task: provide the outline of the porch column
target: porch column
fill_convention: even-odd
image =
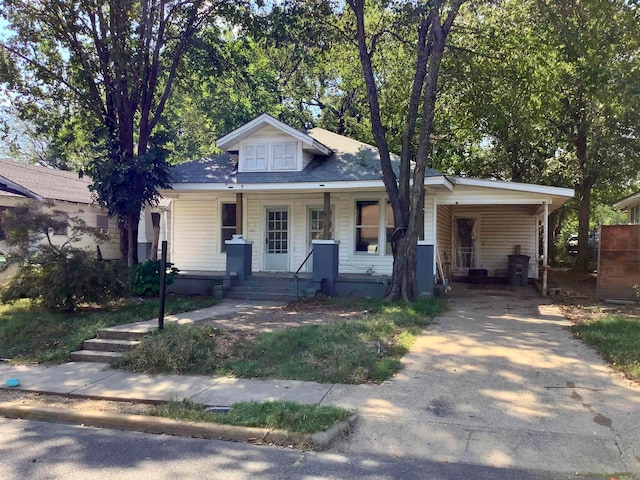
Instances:
[[[544,206],[543,233],[543,266],[542,291],[543,295],[546,295],[548,291],[548,227],[549,227],[548,223],[549,207],[545,201]]]
[[[324,295],[335,296],[336,292],[335,286],[338,276],[339,241],[333,240],[312,240],[313,250],[313,281],[321,281],[321,290]]]
[[[152,243],[154,232],[152,220],[151,207],[149,204],[145,204],[140,215],[138,227],[138,257],[140,262],[143,262],[151,258]]]
[[[245,280],[251,276],[252,252],[252,241],[247,241],[240,235],[233,235],[233,239],[225,241],[226,247],[226,274],[231,275],[235,274],[239,280]]]
[[[418,298],[433,295],[435,281],[434,268],[434,246],[432,242],[428,241],[418,241],[417,245],[416,260],[416,285]]]
[[[236,193],[236,235],[242,235],[243,231],[243,193]]]
[[[331,240],[331,230],[330,226],[331,220],[330,192],[324,192],[324,197],[323,220],[323,240]]]

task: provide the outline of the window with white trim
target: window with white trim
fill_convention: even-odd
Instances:
[[[636,224],[640,224],[640,205],[636,205],[630,209],[629,217],[630,223]]]
[[[221,252],[226,252],[226,241],[231,240],[236,231],[236,203],[222,203],[221,208]]]
[[[249,171],[266,171],[268,166],[267,155],[268,151],[266,143],[257,143],[255,144],[246,144],[244,147],[244,156],[243,160],[244,164],[244,170]]]
[[[358,200],[356,203],[355,247],[356,252],[372,254],[378,254],[379,250],[379,233],[380,211],[380,202],[377,200]]]
[[[297,166],[297,146],[296,142],[285,142],[281,143],[274,143],[272,146],[272,155],[271,170],[296,170]]]

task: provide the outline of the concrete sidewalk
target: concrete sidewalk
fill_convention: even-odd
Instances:
[[[7,378],[16,378],[20,379],[20,386],[13,389],[36,392],[102,399],[146,402],[153,403],[187,399],[206,405],[215,406],[229,406],[234,403],[248,401],[288,400],[308,404],[319,404],[332,389],[333,385],[310,382],[283,380],[255,380],[206,376],[160,375],[153,376],[125,372],[111,368],[107,365],[88,362],[71,362],[49,367],[34,365],[0,365],[0,380],[4,389]]]

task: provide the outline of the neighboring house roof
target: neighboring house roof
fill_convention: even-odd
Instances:
[[[224,154],[178,165],[172,168],[172,176],[174,184],[187,183],[257,184],[278,183],[302,183],[368,181],[381,181],[380,159],[377,148],[368,144],[319,128],[315,128],[304,134],[331,150],[328,156],[317,155],[302,171],[278,172],[237,172],[237,162],[232,154]],[[397,173],[400,160],[396,155],[392,155],[393,168]],[[442,174],[432,169],[427,169],[426,177],[442,176]]]
[[[637,192],[626,197],[620,200],[613,204],[613,208],[625,209],[636,204],[640,203],[640,192]]]
[[[40,166],[27,164],[4,159],[0,159],[0,176],[5,179],[34,194],[45,199],[90,204],[94,202],[89,188],[91,180],[87,178],[79,178],[76,172],[58,170]],[[0,191],[0,196],[14,196],[19,192]]]

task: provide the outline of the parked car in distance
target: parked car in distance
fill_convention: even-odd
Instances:
[[[589,232],[588,244],[589,252],[589,258],[593,260],[593,259],[597,259],[599,247],[599,229],[594,229]],[[565,250],[568,255],[577,255],[578,251],[578,236],[579,235],[575,234],[570,235],[565,244]]]
[[[568,255],[577,255],[578,251],[578,236],[579,235],[575,234],[574,235],[570,235],[565,244],[565,250]]]

